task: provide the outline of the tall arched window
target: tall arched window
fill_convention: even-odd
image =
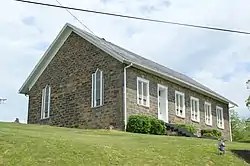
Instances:
[[[41,119],[49,118],[50,112],[50,105],[51,87],[47,85],[46,86],[42,91],[42,99],[41,114]]]
[[[94,107],[102,106],[103,104],[104,87],[103,80],[103,72],[101,70],[97,69],[95,73],[92,74],[92,101],[91,106]]]

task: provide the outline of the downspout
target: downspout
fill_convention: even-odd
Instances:
[[[123,107],[124,111],[123,109],[124,115],[124,129],[126,132],[127,118],[127,106],[126,102],[127,104],[126,97],[126,81],[127,83],[126,78],[126,69],[132,66],[133,65],[131,62],[131,64],[125,67],[124,68],[124,82],[123,86],[124,84],[123,89],[123,94],[124,92],[123,99]]]
[[[231,118],[230,109],[234,108],[235,106],[235,105],[231,107],[229,107],[229,123],[230,137],[230,141],[232,142],[233,141],[232,137],[231,124]]]

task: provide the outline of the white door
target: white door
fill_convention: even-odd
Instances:
[[[167,89],[168,91],[167,87],[166,87],[159,85],[158,86],[158,118],[168,123],[168,100],[167,95],[168,97]]]

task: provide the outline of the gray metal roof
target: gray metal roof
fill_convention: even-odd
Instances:
[[[172,78],[176,79],[193,86],[198,88],[198,90],[204,91],[217,98],[234,105],[237,106],[237,104],[233,102],[219,94],[215,92],[209,88],[205,86],[191,78],[186,75],[183,74],[164,66],[153,61],[145,58],[132,52],[114,44],[105,40],[105,39],[95,36],[89,33],[70,24],[71,27],[79,32],[83,33],[93,40],[100,46],[109,50],[116,53],[116,54],[120,59],[124,59],[124,60],[147,68],[155,72],[160,73],[167,76],[167,77],[171,76]]]

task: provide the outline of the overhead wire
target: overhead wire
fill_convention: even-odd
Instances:
[[[82,25],[95,36],[96,36],[94,32],[91,30],[89,29],[91,28],[89,28],[80,20],[72,13],[66,8],[64,9],[73,17]],[[59,5],[62,6],[64,6],[57,0],[56,0]]]
[[[81,24],[93,34],[94,36],[95,37],[99,40],[101,40],[98,36],[97,37],[93,31],[92,31],[80,20],[72,13],[67,9],[65,10],[69,12],[68,13],[72,16]],[[106,45],[108,48],[114,51],[116,50],[112,49],[114,48],[108,45]],[[59,5],[64,6],[58,1],[60,0],[56,0]]]
[[[205,26],[190,24],[180,23],[176,22],[172,22],[163,20],[159,20],[146,18],[131,16],[119,14],[104,12],[103,12],[92,10],[83,9],[70,7],[62,6],[55,5],[51,4],[37,2],[22,0],[15,0],[15,1],[40,5],[52,7],[62,8],[67,9],[80,11],[92,13],[99,14],[107,15],[112,16],[127,18],[139,20],[154,22],[167,24],[171,24],[176,25],[189,27],[205,29],[219,31],[234,33],[236,33],[250,35],[250,32],[236,30],[221,28]]]

